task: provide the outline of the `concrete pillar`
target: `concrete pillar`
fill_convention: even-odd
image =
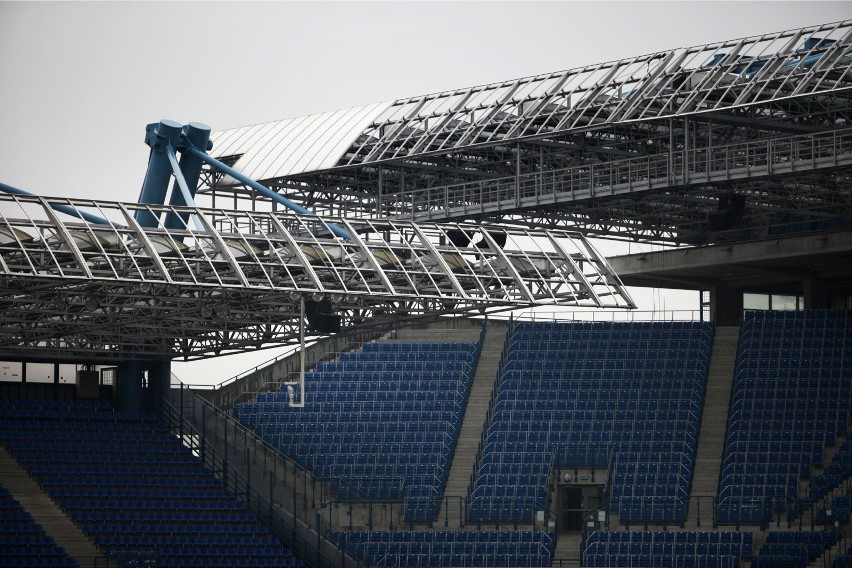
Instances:
[[[124,412],[141,412],[143,409],[143,377],[144,369],[143,362],[134,360],[119,362],[116,383],[116,404],[117,410]]]
[[[804,309],[829,309],[831,306],[831,301],[830,288],[824,281],[811,277],[804,279],[803,284]]]
[[[716,326],[740,326],[743,308],[743,293],[742,289],[736,288],[731,288],[721,285],[714,287],[710,292],[710,315]]]
[[[170,391],[171,369],[171,360],[161,360],[148,363],[148,381],[147,406],[146,411],[153,412],[158,412],[160,407],[160,401],[164,398],[168,398]]]

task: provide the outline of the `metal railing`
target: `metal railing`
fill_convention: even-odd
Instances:
[[[522,311],[513,314],[513,319],[517,322],[568,322],[572,321],[595,322],[607,322],[613,321],[635,322],[701,321],[702,310],[662,310],[648,311],[642,310],[620,311],[585,310],[568,310],[550,311],[537,310],[533,311]]]
[[[259,392],[276,392],[281,384],[293,381],[298,377],[300,354],[297,347],[294,350],[280,355],[212,386],[204,385],[186,385],[190,388],[209,393],[218,407],[229,409],[236,403],[254,399]],[[314,340],[306,345],[306,358],[310,367],[339,354],[359,349],[366,343],[381,337],[383,331],[368,331],[360,333],[349,333]]]
[[[341,564],[336,546],[322,540],[314,530],[312,516],[308,514],[308,496],[310,491],[312,507],[324,484],[319,486],[310,474],[291,462],[278,469],[278,460],[261,441],[259,448],[257,439],[236,423],[225,419],[225,415],[200,396],[192,396],[193,413],[200,406],[199,417],[201,428],[196,429],[195,421],[186,415],[183,408],[175,408],[169,401],[163,400],[161,408],[161,418],[171,432],[182,440],[225,487],[244,503],[273,534],[288,546],[311,567],[338,568]],[[265,463],[270,458],[272,465],[271,475],[267,475],[269,487],[261,487],[253,484],[252,464],[257,461],[260,453]],[[231,453],[228,437],[229,421],[232,442],[242,437],[245,452]],[[221,445],[210,439],[217,437],[219,426],[223,426]],[[235,463],[244,465],[243,472],[234,467]],[[249,452],[249,443],[254,443],[254,452]]]
[[[751,141],[725,145],[688,149],[594,164],[587,164],[560,169],[417,190],[383,197],[386,203],[396,198],[394,216],[419,220],[444,218],[454,216],[631,193],[639,191],[731,179],[756,177],[832,166],[852,162],[852,129],[840,129],[834,131]]]

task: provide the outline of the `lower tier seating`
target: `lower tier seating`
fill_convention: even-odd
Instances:
[[[211,566],[238,566],[247,568],[302,567],[304,563],[269,533],[268,529],[212,475],[180,440],[158,424],[154,416],[114,412],[108,404],[95,401],[38,401],[0,400],[0,438],[6,447],[84,532],[108,555],[125,562],[162,567]]]
[[[689,531],[594,531],[587,537],[583,554],[583,566],[595,567],[692,568],[737,568],[741,561],[752,556],[752,534],[748,532]]]
[[[333,533],[331,538],[350,553],[369,566],[422,567],[527,567],[549,566],[553,554],[554,534],[542,531],[350,531]]]
[[[8,489],[0,486],[0,566],[31,568],[75,568],[79,565],[74,559],[68,556],[63,548],[56,545],[53,539],[45,533],[41,525],[34,522],[31,515],[13,498]]]
[[[745,311],[741,328],[719,487],[718,522],[759,524],[786,510],[791,521],[837,486],[848,474],[852,462],[844,461],[844,451],[838,452],[838,461],[829,465],[825,472],[813,478],[808,495],[799,495],[799,480],[809,476],[814,467],[822,464],[825,447],[834,445],[838,436],[846,432],[852,417],[852,385],[848,380],[849,372],[848,363],[852,358],[852,312],[831,310],[811,310],[793,312]]]
[[[808,531],[770,532],[751,564],[753,568],[804,568],[813,560],[820,557],[827,548],[835,544],[837,537],[836,533],[828,530],[824,531]]]

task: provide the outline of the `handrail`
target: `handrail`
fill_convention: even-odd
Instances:
[[[704,182],[719,176],[738,174],[754,176],[758,167],[768,175],[802,162],[815,166],[818,159],[837,162],[837,156],[848,153],[852,130],[847,128],[824,132],[771,138],[725,145],[679,150],[551,170],[434,187],[390,195],[397,198],[401,209],[396,214],[400,217],[432,216],[429,212],[476,209],[505,202],[517,208],[517,201],[527,199],[545,199],[551,204],[559,193],[565,195],[571,200],[592,197],[599,191],[606,191],[607,195]],[[820,152],[826,155],[817,157]]]
[[[186,385],[194,389],[221,393],[226,391],[241,380],[246,380],[254,374],[268,369],[269,377],[256,390],[240,392],[230,400],[228,406],[241,401],[245,398],[261,392],[270,392],[269,385],[278,385],[296,375],[298,371],[292,371],[282,378],[272,379],[272,369],[276,364],[289,359],[299,359],[298,348],[296,347],[223,381],[213,386],[205,385]],[[308,351],[328,345],[338,345],[342,341],[343,345],[338,347],[333,353],[339,353],[351,351],[360,347],[365,343],[382,336],[382,331],[370,331],[366,332],[351,332],[346,334],[327,337],[312,338],[307,341],[305,347]],[[323,352],[315,362],[321,362],[326,356],[328,352]]]
[[[196,401],[201,404],[203,408],[209,409],[214,415],[230,424],[234,431],[238,431],[242,432],[244,437],[249,437],[253,439],[255,444],[259,444],[266,451],[294,470],[297,474],[309,479],[311,484],[320,483],[327,483],[333,481],[327,478],[321,478],[316,476],[309,470],[300,465],[297,461],[282,452],[278,447],[271,444],[262,436],[257,436],[253,430],[247,427],[237,420],[217,407],[209,401],[196,394]],[[356,489],[351,487],[349,483],[343,480],[335,479],[334,482],[345,487],[345,489],[355,494],[360,494],[365,500],[367,496]]]
[[[199,455],[204,465],[219,479],[262,520],[266,520],[269,527],[279,539],[286,542],[308,565],[324,568],[337,568],[338,564],[325,556],[323,552],[300,535],[297,527],[295,513],[292,522],[288,521],[272,503],[261,496],[246,478],[227,461],[204,435],[200,434],[183,414],[172,406],[170,401],[162,399],[160,409],[160,418],[171,431],[179,433],[182,442]]]
[[[626,311],[622,310],[599,310],[533,311],[525,310],[513,315],[513,319],[519,323],[531,322],[635,322],[702,321],[702,310],[661,310],[657,311],[637,310]],[[495,317],[500,314],[490,316]]]

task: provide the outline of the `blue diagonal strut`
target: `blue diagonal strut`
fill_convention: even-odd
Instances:
[[[57,203],[48,202],[51,208],[57,211],[82,219],[91,223],[103,225],[110,225],[118,227],[123,227],[124,225],[118,224],[101,217],[77,209],[71,206]],[[35,194],[26,191],[9,185],[4,183],[0,182],[0,191],[14,195],[35,196]]]
[[[256,191],[284,206],[298,213],[306,215],[315,215],[313,212],[273,191],[243,174],[210,156],[206,153],[190,145],[186,150],[195,156],[250,187]],[[351,240],[351,235],[346,231],[337,225],[332,223],[325,223],[328,229],[332,231],[335,235],[347,240]]]

